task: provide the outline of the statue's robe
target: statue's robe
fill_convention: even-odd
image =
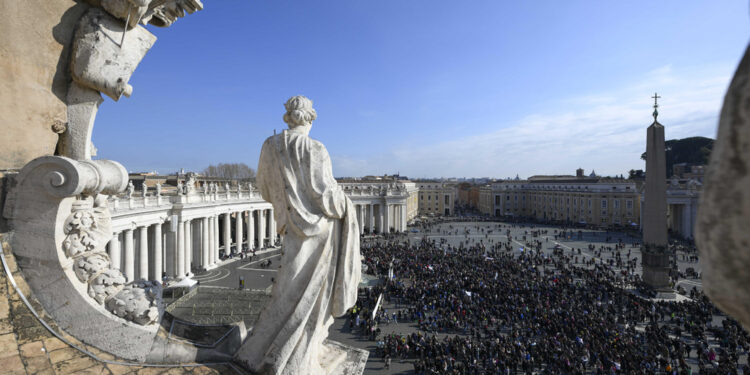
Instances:
[[[324,374],[331,370],[329,364],[319,362],[326,355],[323,343],[334,318],[344,315],[356,302],[358,285],[361,278],[361,260],[359,245],[359,234],[355,208],[334,179],[329,154],[321,143],[293,129],[268,138],[263,145],[260,156],[256,182],[263,198],[273,204],[278,233],[283,235],[280,266],[273,285],[271,301],[262,312],[250,335],[237,354],[237,358],[252,371],[275,374]]]

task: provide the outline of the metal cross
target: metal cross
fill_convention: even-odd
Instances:
[[[655,123],[657,120],[658,112],[657,107],[658,109],[658,104],[657,102],[658,98],[661,98],[656,92],[655,95],[651,97],[654,98],[654,111],[652,115],[653,115]]]
[[[656,92],[655,95],[651,97],[654,98],[655,102],[654,104],[654,108],[658,108],[658,105],[657,100],[662,97],[660,96],[658,96]]]

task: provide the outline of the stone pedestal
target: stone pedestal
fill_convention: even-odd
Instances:
[[[670,256],[664,247],[659,247],[647,245],[641,248],[642,254],[643,275],[642,278],[645,283],[654,288],[657,292],[662,292],[671,291],[669,274],[670,268]]]

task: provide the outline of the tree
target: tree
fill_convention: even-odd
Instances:
[[[202,175],[209,177],[216,177],[234,179],[249,179],[255,177],[255,171],[244,163],[220,163],[217,165],[210,165],[202,171]]]
[[[636,170],[631,169],[629,172],[629,176],[628,179],[643,179],[645,178],[645,174],[643,170],[640,169]]]
[[[690,165],[704,165],[708,164],[709,157],[713,146],[714,140],[706,137],[689,137],[689,138],[669,140],[665,142],[666,170],[666,177],[671,177],[673,170],[673,165],[683,163]],[[641,154],[641,159],[646,160],[646,153]]]

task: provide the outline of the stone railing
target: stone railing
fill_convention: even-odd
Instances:
[[[167,195],[148,193],[144,195],[137,196],[122,194],[111,196],[108,201],[109,208],[113,213],[117,213],[132,210],[157,207],[171,207],[176,204],[211,203],[211,202],[224,203],[232,201],[253,200],[258,200],[262,199],[258,191],[254,189],[252,190],[235,190],[211,192],[205,192],[197,191],[186,194],[173,194]]]

